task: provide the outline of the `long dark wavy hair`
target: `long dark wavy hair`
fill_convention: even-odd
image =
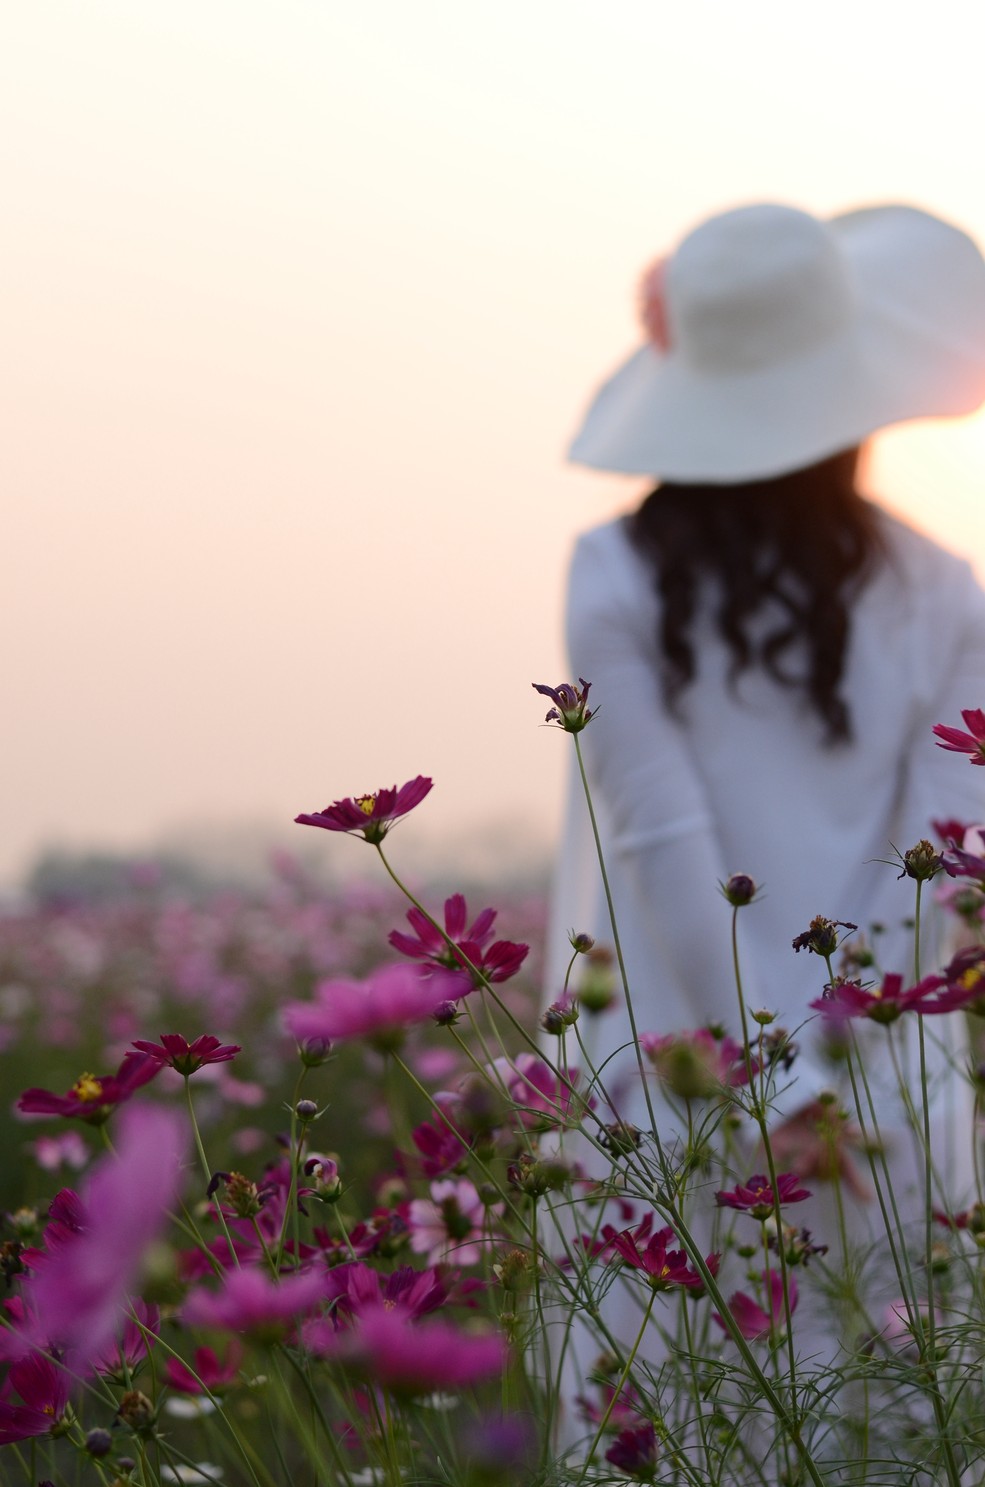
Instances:
[[[859,450],[853,449],[801,470],[775,478],[728,486],[661,484],[630,519],[631,541],[652,567],[660,604],[658,628],[662,689],[666,706],[679,714],[681,697],[700,666],[692,638],[696,613],[710,601],[717,629],[731,652],[730,680],[734,686],[742,671],[759,666],[781,687],[798,692],[823,722],[826,743],[849,742],[853,733],[848,705],[840,690],[850,631],[852,602],[885,553],[877,509],[858,494],[855,482]]]

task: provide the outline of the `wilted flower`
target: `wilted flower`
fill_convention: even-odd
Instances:
[[[826,958],[834,954],[839,944],[838,928],[844,928],[850,932],[855,931],[858,926],[854,923],[843,921],[832,921],[819,915],[812,919],[808,930],[795,937],[792,942],[793,949],[797,952],[804,949]]]
[[[586,705],[591,684],[579,677],[579,687],[566,683],[561,683],[555,688],[542,684],[531,684],[537,692],[550,698],[555,704],[546,715],[545,722],[555,722],[564,732],[577,733],[583,730],[595,715],[597,709],[589,710]]]
[[[951,751],[967,753],[972,764],[985,765],[985,713],[980,709],[962,710],[962,716],[967,732],[942,724],[934,725],[932,730],[935,735],[938,746]]]
[[[398,788],[394,786],[371,794],[338,800],[317,813],[299,815],[295,819],[295,823],[319,827],[329,830],[361,835],[370,844],[380,843],[398,818],[405,815],[423,800],[432,787],[431,777],[418,776]]]
[[[942,867],[942,856],[928,840],[922,839],[913,847],[906,850],[902,855],[902,869],[898,877],[907,876],[919,882],[930,881]]]
[[[115,1075],[96,1076],[84,1072],[64,1096],[43,1089],[31,1088],[20,1095],[16,1107],[24,1113],[68,1116],[82,1119],[93,1125],[103,1124],[117,1107],[129,1099],[135,1091],[155,1078],[163,1065],[146,1054],[128,1052]]]
[[[180,1034],[162,1034],[160,1044],[135,1039],[133,1046],[163,1066],[169,1066],[184,1076],[189,1076],[204,1065],[226,1062],[234,1058],[241,1050],[240,1045],[224,1045],[212,1035],[201,1035],[191,1044]]]

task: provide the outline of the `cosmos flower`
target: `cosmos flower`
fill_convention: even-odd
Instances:
[[[399,953],[418,960],[426,961],[447,977],[444,993],[446,998],[453,999],[486,982],[502,982],[516,973],[528,954],[529,946],[508,941],[490,943],[497,911],[487,908],[480,912],[469,927],[466,900],[462,894],[456,893],[446,900],[444,906],[445,935],[419,908],[411,907],[406,916],[414,932],[412,936],[396,929],[389,934],[389,942]]]
[[[642,1272],[654,1290],[668,1290],[679,1286],[693,1291],[702,1289],[705,1283],[699,1272],[690,1266],[686,1252],[682,1249],[669,1247],[679,1241],[672,1228],[666,1227],[652,1234],[652,1214],[647,1214],[639,1227],[612,1234],[608,1240],[609,1255],[616,1255],[627,1265]],[[713,1276],[717,1273],[720,1256],[713,1253],[706,1258],[706,1263]]]
[[[212,1035],[202,1034],[191,1044],[180,1034],[162,1034],[160,1044],[135,1039],[133,1046],[163,1066],[169,1066],[187,1078],[204,1065],[222,1063],[233,1059],[241,1050],[240,1045],[224,1045]]]
[[[728,1207],[749,1213],[751,1217],[761,1220],[774,1216],[777,1203],[781,1205],[804,1200],[811,1196],[810,1191],[799,1187],[800,1179],[794,1172],[777,1175],[775,1194],[768,1176],[760,1174],[752,1176],[747,1184],[741,1185],[730,1191],[721,1191],[716,1194],[716,1201],[719,1206]]]
[[[416,1253],[426,1253],[431,1266],[450,1257],[456,1264],[469,1265],[479,1263],[487,1251],[489,1214],[473,1183],[466,1179],[443,1179],[431,1183],[430,1199],[413,1199],[409,1206],[407,1218],[411,1233],[411,1248]]]
[[[0,1403],[0,1446],[48,1434],[60,1421],[67,1407],[72,1383],[69,1373],[38,1352],[33,1352],[11,1365],[7,1374]],[[9,1402],[15,1396],[20,1398],[21,1404]]]
[[[785,1312],[783,1296],[783,1279],[779,1271],[762,1271],[760,1279],[769,1308],[768,1312],[746,1293],[738,1292],[729,1297],[728,1307],[743,1337],[748,1340],[756,1340],[766,1337],[777,1338],[780,1330],[785,1323]],[[797,1305],[798,1291],[796,1282],[792,1275],[788,1275],[789,1311],[793,1313]],[[720,1314],[713,1313],[713,1319],[723,1330],[729,1331]]]
[[[334,802],[321,812],[297,815],[295,823],[362,836],[370,844],[380,844],[398,817],[405,815],[422,801],[432,788],[432,778],[419,775],[400,787],[381,789],[374,794],[345,798]]]
[[[145,1054],[128,1052],[115,1075],[96,1076],[84,1072],[65,1095],[37,1088],[31,1088],[22,1093],[17,1102],[17,1108],[24,1113],[76,1117],[95,1125],[102,1125],[119,1105],[130,1099],[135,1091],[155,1078],[163,1065]]]
[[[675,1094],[684,1099],[709,1099],[722,1096],[725,1089],[748,1083],[748,1072],[742,1046],[729,1037],[717,1038],[706,1027],[677,1034],[661,1035],[646,1032],[639,1036],[640,1045],[661,1081]],[[758,1060],[752,1059],[751,1065],[754,1072],[758,1072]]]
[[[223,1362],[211,1348],[201,1347],[195,1350],[193,1370],[176,1357],[169,1357],[165,1366],[165,1381],[173,1390],[190,1395],[200,1395],[205,1392],[218,1393],[236,1379],[244,1356],[243,1345],[234,1337],[229,1342]]]
[[[962,717],[968,732],[942,724],[935,725],[932,730],[935,735],[938,746],[951,751],[966,753],[970,756],[970,762],[975,765],[985,765],[985,713],[980,709],[962,710]]]
[[[250,1334],[260,1340],[279,1340],[290,1325],[296,1322],[324,1298],[326,1287],[324,1274],[311,1270],[285,1276],[275,1281],[266,1270],[252,1266],[226,1271],[219,1291],[197,1288],[189,1293],[181,1309],[181,1318],[184,1324]]]
[[[566,683],[561,683],[555,688],[542,684],[531,684],[537,692],[550,698],[556,704],[546,713],[545,722],[555,722],[564,732],[575,733],[582,731],[596,714],[597,709],[589,710],[586,705],[591,684],[579,677],[579,687]]]
[[[446,998],[446,992],[417,968],[400,963],[376,969],[362,982],[344,979],[322,981],[316,989],[316,1000],[311,1003],[290,1003],[284,1008],[283,1019],[286,1027],[301,1045],[314,1039],[332,1043],[365,1037],[383,1049],[399,1046],[404,1030],[410,1025],[428,1021]]]
[[[495,1335],[464,1332],[444,1322],[415,1323],[410,1313],[402,1306],[383,1304],[361,1311],[351,1325],[322,1340],[321,1355],[373,1384],[399,1396],[427,1394],[450,1388],[456,1391],[501,1373],[507,1360],[505,1340]]]
[[[825,989],[824,995],[810,1004],[811,1008],[820,1012],[827,1018],[837,1023],[856,1017],[863,1017],[882,1024],[893,1023],[906,1011],[925,1012],[933,996],[945,983],[941,976],[928,976],[912,987],[905,988],[901,975],[890,973],[885,976],[880,986],[864,987],[858,982],[840,979]]]
[[[627,1427],[620,1432],[605,1454],[606,1460],[633,1480],[641,1482],[653,1482],[657,1467],[657,1446],[655,1426],[651,1421],[644,1421],[636,1425]]]

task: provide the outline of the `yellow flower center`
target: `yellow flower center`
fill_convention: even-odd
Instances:
[[[72,1091],[81,1102],[92,1103],[98,1102],[102,1098],[103,1092],[102,1082],[97,1078],[89,1073],[83,1073],[73,1086]]]
[[[377,799],[376,795],[367,795],[355,798],[354,804],[367,816],[370,816],[375,808]]]
[[[972,989],[984,979],[981,969],[973,966],[967,969],[959,978],[959,984],[965,989]]]

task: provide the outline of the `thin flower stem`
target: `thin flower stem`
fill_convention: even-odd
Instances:
[[[195,1113],[190,1084],[190,1077],[186,1075],[184,1081],[186,1100],[196,1148],[207,1186],[211,1186],[213,1175],[205,1151]],[[240,1268],[240,1262],[220,1203],[213,1200],[215,1210],[228,1245],[230,1255],[236,1268]]]
[[[613,1410],[618,1402],[646,1332],[657,1294],[652,1287],[637,1336],[601,1419],[582,1468],[578,1483],[578,1487],[582,1484]]]
[[[291,1167],[289,1189],[277,1247],[275,1268],[279,1270],[285,1250],[288,1224],[292,1226],[295,1251],[295,1268],[300,1268],[300,1233],[297,1197],[300,1160],[304,1139],[304,1133],[298,1138],[297,1106],[301,1096],[301,1091],[308,1072],[308,1066],[303,1063],[292,1094],[289,1145]]]
[[[590,787],[584,763],[579,735],[575,732],[572,736],[582,785],[589,814],[613,938],[613,942],[619,967],[633,1043],[652,1132],[660,1161],[664,1165],[664,1156],[642,1054],[629,982],[607,870]]]

